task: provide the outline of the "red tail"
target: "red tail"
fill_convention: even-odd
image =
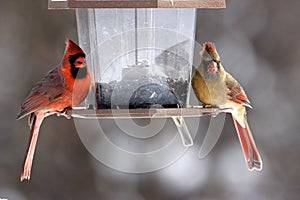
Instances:
[[[248,167],[250,171],[254,170],[254,169],[259,171],[262,170],[262,161],[260,155],[256,146],[250,129],[246,118],[244,121],[245,121],[245,128],[243,128],[233,116],[232,116],[237,133],[244,153],[244,156],[248,165]]]
[[[24,161],[23,168],[21,175],[21,181],[23,181],[25,179],[29,180],[32,166],[33,158],[37,141],[38,137],[39,131],[40,126],[45,116],[45,114],[43,113],[38,113],[36,116],[33,112],[30,116],[30,124],[31,128],[30,135],[30,141],[28,146],[27,153],[26,157]]]

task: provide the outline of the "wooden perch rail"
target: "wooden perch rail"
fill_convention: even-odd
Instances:
[[[228,108],[224,109],[216,108],[190,107],[192,108],[166,108],[168,109],[163,108],[143,109],[102,109],[96,110],[79,108],[75,108],[72,110],[65,111],[67,112],[63,114],[67,117],[81,118],[86,119],[115,119],[138,118],[169,118],[178,116],[187,117],[197,117],[209,115],[215,116],[222,112],[228,112],[232,109]]]
[[[48,9],[60,9],[81,8],[225,8],[226,4],[225,0],[58,0],[48,0]]]

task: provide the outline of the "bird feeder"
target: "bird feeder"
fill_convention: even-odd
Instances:
[[[87,54],[87,62],[92,73],[94,88],[87,97],[85,104],[85,108],[71,111],[72,117],[93,118],[172,118],[179,130],[183,143],[187,146],[192,144],[191,137],[182,117],[194,117],[219,111],[207,108],[191,108],[189,101],[190,76],[193,64],[194,48],[194,42],[196,31],[196,18],[197,8],[220,8],[225,7],[225,0],[140,0],[67,0],[63,1],[49,0],[49,8],[56,9],[75,8],[76,12],[77,25],[79,44]]]

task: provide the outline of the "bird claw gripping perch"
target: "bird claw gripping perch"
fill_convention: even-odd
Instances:
[[[224,108],[214,107],[216,108],[212,107],[213,108],[212,113],[212,115],[211,113],[212,117],[216,117],[218,114],[223,113],[231,113],[232,112],[232,108]]]
[[[56,116],[63,116],[68,119],[71,119],[72,118],[71,114],[68,113],[69,110],[73,110],[72,109],[71,107],[66,107],[63,111],[55,113],[58,115]]]

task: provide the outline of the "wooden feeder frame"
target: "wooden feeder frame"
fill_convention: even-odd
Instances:
[[[225,0],[49,0],[48,5],[49,9],[58,9],[79,8],[225,8],[226,4]]]

